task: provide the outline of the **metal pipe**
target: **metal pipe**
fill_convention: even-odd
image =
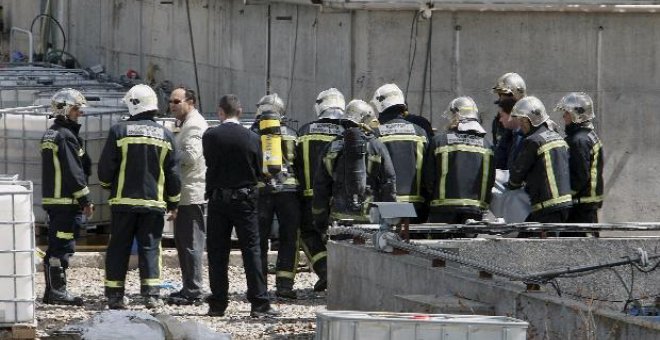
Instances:
[[[522,1],[510,1],[506,3],[495,3],[487,1],[466,3],[459,1],[427,1],[399,3],[394,1],[390,2],[372,1],[349,2],[323,1],[320,7],[324,8],[346,10],[380,10],[385,11],[408,10],[418,10],[428,8],[435,11],[465,11],[488,12],[499,11],[514,12],[559,12],[604,13],[660,13],[660,6],[652,1],[640,4],[639,1],[621,1],[617,4],[596,4],[592,3],[578,4],[569,4],[557,1],[547,1],[543,3],[532,4]],[[313,5],[309,0],[272,0],[266,3],[278,3],[301,5]],[[246,5],[261,5],[266,4],[265,0],[244,0]]]
[[[194,70],[195,79],[196,83],[197,96],[197,100],[199,107],[199,112],[203,112],[201,96],[198,73],[198,66],[197,62],[196,57],[193,34],[189,4],[189,0],[186,0],[186,8],[188,24],[192,54]]]

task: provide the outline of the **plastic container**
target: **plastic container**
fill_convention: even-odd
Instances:
[[[35,244],[34,235],[34,227],[32,209],[32,182],[0,181],[0,326],[10,325],[18,323],[26,323],[33,324],[35,320],[35,295],[34,278],[35,274],[34,257]]]
[[[478,340],[526,340],[527,322],[508,317],[498,316],[431,314],[372,312],[346,311],[322,311],[317,314],[316,340],[422,340],[431,339],[454,340],[463,339]]]

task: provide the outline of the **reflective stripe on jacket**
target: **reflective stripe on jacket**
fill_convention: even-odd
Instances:
[[[321,160],[322,153],[329,143],[337,137],[342,135],[344,128],[336,120],[326,119],[320,119],[320,120],[304,125],[299,129],[298,137],[297,152],[297,157],[299,161],[296,164],[299,182],[305,198],[311,199],[313,195],[313,189],[315,174]]]
[[[557,132],[550,130],[544,123],[529,134],[523,141],[522,149],[510,169],[510,178],[509,182],[512,187],[518,187],[525,184],[525,188],[530,197],[533,212],[541,210],[551,211],[558,210],[571,206],[572,202],[570,183],[568,145]]]
[[[80,127],[77,123],[58,118],[46,132],[41,141],[42,171],[42,204],[46,209],[81,207],[88,203],[89,189],[87,185],[87,177],[83,165],[84,149],[81,143],[81,139],[77,136],[77,132]]]
[[[173,136],[171,132],[153,120],[152,116],[148,114],[140,114],[118,123],[111,128],[99,162],[98,176],[102,186],[111,189],[109,202],[113,209],[123,211],[137,209],[171,210],[177,207],[180,199],[180,181],[176,159],[176,149]]]
[[[459,132],[455,130],[451,130],[445,133],[435,136],[430,144],[425,160],[424,177],[425,186],[432,192],[430,205],[432,210],[471,213],[479,214],[489,206],[491,198],[491,189],[493,185],[495,176],[495,168],[494,155],[490,141],[484,138],[484,135],[473,131]]]
[[[565,139],[569,147],[570,160],[569,158],[571,186],[573,197],[573,204],[584,205],[599,208],[602,206],[604,181],[603,180],[603,151],[602,144],[595,131],[591,128],[575,124],[571,124],[566,127],[567,135]]]
[[[389,152],[396,175],[397,191],[397,201],[401,202],[424,203],[422,188],[422,173],[424,158],[428,144],[427,134],[422,128],[401,118],[397,118],[388,121],[378,127],[375,131],[376,136],[386,147]]]

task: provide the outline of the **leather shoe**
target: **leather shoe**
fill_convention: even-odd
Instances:
[[[287,288],[277,288],[276,291],[276,296],[281,298],[288,299],[297,299],[297,294],[294,290]]]
[[[321,292],[326,290],[327,288],[327,279],[325,278],[320,278],[315,284],[313,288],[314,291],[317,292]]]
[[[223,309],[215,309],[211,307],[212,308],[209,308],[207,315],[213,317],[223,317],[225,314],[225,310]]]
[[[270,306],[270,304],[265,305],[265,306],[252,309],[250,313],[250,317],[255,318],[260,318],[277,317],[281,315],[281,313],[275,309]]]
[[[200,297],[188,297],[184,295],[180,290],[179,292],[175,292],[169,295],[167,299],[167,303],[170,305],[199,305],[203,303],[203,299]]]

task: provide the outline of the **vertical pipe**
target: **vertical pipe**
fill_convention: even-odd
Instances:
[[[455,31],[454,38],[454,49],[453,72],[453,89],[454,97],[460,96],[463,91],[460,70],[460,32],[462,28],[460,25],[456,24],[454,27]]]
[[[197,100],[199,107],[199,112],[203,112],[201,97],[199,82],[198,71],[196,56],[194,44],[193,33],[191,21],[189,2],[189,0],[186,0],[186,8],[190,38],[190,42],[191,46],[193,62],[195,79],[196,83],[197,96]]]
[[[266,94],[271,94],[271,6],[270,1],[267,7],[267,53],[266,76]]]
[[[143,7],[144,1],[139,1],[139,11],[138,26],[139,24],[138,33],[139,56],[139,75],[146,76],[144,65],[144,61],[143,38]]]
[[[602,111],[603,106],[602,103],[602,90],[603,92],[602,85],[602,34],[604,29],[603,25],[598,27],[597,39],[596,62],[597,66],[596,75],[596,92],[595,94],[596,104],[595,110],[598,123],[596,126],[597,131],[600,135],[602,132],[602,128],[604,125],[604,115]]]

